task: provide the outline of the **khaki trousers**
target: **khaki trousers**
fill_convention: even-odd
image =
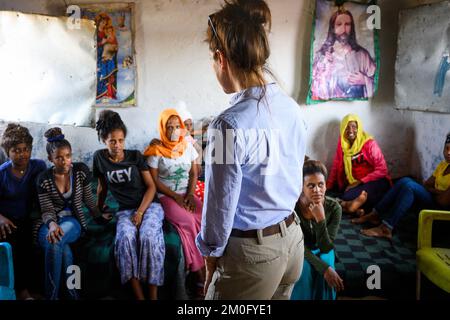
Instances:
[[[223,256],[218,261],[218,265],[204,300],[268,300],[272,299],[283,300],[289,300],[294,284],[300,277],[303,265],[304,251],[303,235],[298,217],[294,221],[287,229],[284,220],[280,224],[282,232],[271,236],[262,237],[262,232],[258,229],[258,238],[246,238],[230,237],[228,244]]]

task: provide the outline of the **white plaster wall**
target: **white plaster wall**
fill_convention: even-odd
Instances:
[[[332,102],[311,106],[304,105],[308,88],[310,39],[314,0],[268,0],[273,15],[273,27],[270,37],[272,54],[269,62],[285,91],[298,100],[309,127],[308,138],[308,155],[330,165],[336,145],[340,119],[348,113],[356,113],[361,117],[368,132],[375,136],[384,152],[393,176],[409,174],[428,176],[440,155],[441,141],[449,121],[449,115],[394,110],[394,70],[397,35],[398,12],[400,8],[416,5],[424,1],[412,0],[379,0],[382,11],[382,27],[380,31],[381,67],[379,90],[375,98],[368,102]],[[129,128],[128,147],[142,149],[151,138],[157,135],[156,125],[158,114],[162,109],[174,106],[180,99],[187,103],[195,118],[217,114],[228,106],[229,97],[224,94],[218,84],[213,73],[207,47],[203,42],[208,15],[220,6],[220,0],[136,0],[136,46],[138,70],[138,107],[118,110]],[[75,158],[90,163],[93,152],[100,147],[94,129],[64,127],[65,135],[73,142]],[[0,0],[0,10],[6,10],[61,15],[65,13],[64,0]],[[45,158],[44,143],[40,138],[47,127],[43,125],[27,124],[36,138],[35,157]],[[103,2],[100,0],[83,0],[76,3]],[[5,127],[0,123],[0,131]]]

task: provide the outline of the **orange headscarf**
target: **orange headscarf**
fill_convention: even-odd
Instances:
[[[167,158],[175,159],[181,157],[186,149],[187,145],[187,142],[184,138],[185,127],[183,122],[179,115],[175,109],[167,109],[163,110],[159,116],[159,127],[160,137],[162,145],[149,145],[144,152],[144,156],[161,156]],[[179,118],[181,131],[178,141],[172,141],[166,137],[166,125],[170,117],[177,116]]]

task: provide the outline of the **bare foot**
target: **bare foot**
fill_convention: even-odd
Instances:
[[[345,213],[349,213],[348,210],[348,208],[350,201],[344,201],[342,200],[338,203],[340,204],[342,208],[342,212]]]
[[[368,195],[366,191],[362,191],[360,195],[356,198],[354,200],[348,201],[343,201],[343,202],[342,206],[344,210],[350,213],[354,213],[366,202]]]
[[[358,218],[353,219],[350,221],[354,224],[360,225],[361,224],[367,223],[367,222],[375,225],[379,225],[381,222],[380,218],[379,218],[378,214],[374,213],[375,212],[370,212],[369,214],[361,216]]]
[[[372,228],[368,229],[362,229],[361,232],[362,234],[370,237],[374,237],[387,238],[388,240],[392,240],[392,232],[386,225],[382,224],[377,227]]]

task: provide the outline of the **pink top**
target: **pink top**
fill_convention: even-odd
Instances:
[[[388,171],[387,165],[382,152],[375,140],[371,139],[366,142],[359,153],[355,154],[352,158],[352,174],[354,178],[364,183],[385,178],[391,181]],[[327,189],[332,189],[335,185],[337,183],[339,190],[342,190],[349,184],[345,174],[343,158],[343,153],[340,139],[338,139],[338,143],[331,171],[327,180]]]

